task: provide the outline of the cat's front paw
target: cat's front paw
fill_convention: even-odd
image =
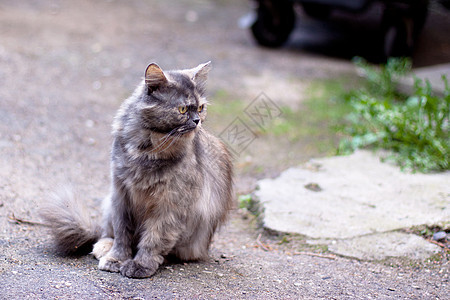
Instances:
[[[106,256],[111,249],[113,245],[114,240],[111,238],[102,238],[94,244],[92,252],[96,259],[101,260],[99,259],[105,256]]]
[[[147,267],[142,265],[134,260],[130,259],[123,263],[120,269],[120,271],[121,275],[132,278],[146,278],[151,276],[155,273],[157,269],[157,265],[155,266],[149,266]]]
[[[121,263],[120,261],[112,257],[105,256],[100,258],[98,268],[103,271],[113,272],[117,272],[116,273],[120,271]]]

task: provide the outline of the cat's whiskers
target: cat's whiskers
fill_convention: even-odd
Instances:
[[[168,139],[167,139],[162,143],[159,144],[156,148],[151,151],[152,154],[158,154],[168,149],[178,140],[180,136],[178,135],[179,136],[174,136],[174,138],[170,140]],[[154,151],[157,150],[159,151]]]
[[[158,154],[169,148],[177,141],[178,141],[182,134],[181,135],[178,131],[177,133],[178,128],[175,128],[161,138],[159,139],[160,143],[156,144],[158,145],[150,151],[153,154]]]

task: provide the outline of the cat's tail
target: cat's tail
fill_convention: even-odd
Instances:
[[[49,227],[52,233],[57,252],[63,255],[81,255],[89,253],[92,249],[92,245],[101,237],[101,228],[97,222],[91,218],[85,205],[70,187],[64,187],[50,197],[48,202],[40,209],[40,216]]]

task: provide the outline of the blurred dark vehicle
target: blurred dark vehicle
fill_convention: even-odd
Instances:
[[[379,32],[380,54],[385,57],[398,56],[410,56],[414,47],[415,42],[425,22],[428,10],[429,0],[310,0],[255,0],[256,5],[256,9],[251,22],[251,30],[255,39],[260,45],[268,47],[278,47],[284,44],[288,39],[295,25],[296,16],[295,9],[297,6],[301,6],[307,15],[315,18],[328,19],[333,11],[338,10],[355,13],[356,14],[364,13],[372,4],[377,3],[382,5],[383,9]],[[450,0],[441,0],[441,3],[448,8]]]

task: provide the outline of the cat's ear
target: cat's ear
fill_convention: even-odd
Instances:
[[[167,83],[167,79],[164,74],[162,70],[157,64],[153,63],[151,63],[147,68],[145,74],[145,82],[150,92],[152,92],[156,90],[163,85]]]
[[[211,69],[211,63],[209,60],[209,62],[202,64],[191,70],[192,77],[191,79],[196,83],[197,87],[204,88],[207,78],[208,74]]]

